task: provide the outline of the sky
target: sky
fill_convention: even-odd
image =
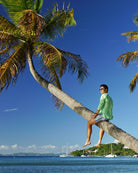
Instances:
[[[130,93],[129,84],[131,80],[137,72],[137,62],[131,64],[126,68],[122,67],[121,62],[117,62],[116,60],[120,55],[129,51],[137,50],[138,44],[137,42],[128,42],[126,37],[121,35],[122,32],[137,31],[137,27],[133,21],[134,17],[138,12],[138,0],[87,0],[83,1],[75,0],[65,0],[65,7],[70,3],[70,8],[74,8],[74,17],[78,25],[68,28],[62,37],[58,37],[52,44],[57,47],[70,52],[81,55],[82,58],[87,62],[89,69],[89,75],[81,85],[77,80],[77,76],[66,73],[61,80],[63,91],[91,110],[96,111],[99,103],[100,95],[99,89],[101,84],[106,83],[109,87],[109,94],[112,98],[114,103],[113,112],[114,119],[111,122],[136,138],[138,138],[138,127],[137,123],[138,117],[138,104],[137,100],[138,92],[138,87],[136,87],[133,93]],[[57,153],[64,152],[67,145],[69,152],[77,149],[81,149],[86,139],[86,126],[87,120],[83,119],[83,118],[65,105],[61,111],[56,109],[52,100],[50,93],[39,85],[33,78],[30,73],[27,65],[26,69],[19,77],[16,84],[11,86],[0,94],[0,154],[7,154],[21,152]],[[93,126],[93,133],[91,139],[91,146],[95,145],[98,141],[99,135],[99,129],[97,126]],[[52,7],[55,4],[55,0],[45,0],[40,14],[44,14],[48,8]],[[104,144],[113,142],[116,140],[107,134],[105,134],[102,143]],[[0,7],[0,15],[7,16],[1,5]],[[59,8],[62,8],[63,0],[57,0],[56,2],[59,3]]]

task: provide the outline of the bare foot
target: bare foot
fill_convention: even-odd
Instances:
[[[86,146],[91,144],[90,140],[89,142],[86,142],[83,146],[83,147],[87,147]]]
[[[95,146],[99,148],[101,144],[100,145],[99,143]]]

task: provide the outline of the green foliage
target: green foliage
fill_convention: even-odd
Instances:
[[[34,4],[34,9],[38,14],[39,12],[40,11],[43,4],[43,0],[36,0]]]
[[[29,10],[31,10],[37,13],[39,13],[40,10],[42,6],[43,2],[43,0],[0,0],[0,4],[1,2],[2,4],[8,12],[9,14],[9,15],[13,21],[14,22],[17,24],[22,16],[24,11]]]
[[[130,63],[130,62],[138,60],[138,51],[133,51],[135,52],[128,52],[124,54],[123,54],[117,58],[117,61],[122,61],[122,65],[124,66],[128,66]],[[134,92],[133,91],[136,86],[137,81],[138,83],[138,72],[137,72],[131,81],[129,86],[130,88],[130,92]]]
[[[81,59],[80,55],[76,55],[66,51],[59,49],[58,49],[66,59],[67,63],[68,71],[72,73],[72,74],[78,72],[78,77],[77,75],[78,80],[82,83],[85,78],[87,77],[88,73],[88,67],[86,63]]]
[[[74,156],[81,156],[83,154],[83,150],[75,150],[77,151],[72,151],[70,154]]]
[[[0,4],[1,2],[3,6],[5,6],[8,11],[8,12],[13,13],[13,12],[17,12],[29,9],[33,9],[33,6],[34,0],[0,0]]]
[[[63,33],[68,26],[71,26],[76,25],[76,22],[73,15],[74,15],[74,13],[73,9],[70,10],[68,5],[67,10],[64,10],[64,3],[63,6],[62,10],[59,10],[58,8],[58,4],[54,6],[54,8],[45,15],[45,22],[46,24],[44,28],[43,33],[46,37],[47,39],[51,39],[51,40],[55,39],[58,35],[62,36],[63,34]]]
[[[0,48],[4,48],[6,46],[12,45],[10,44],[16,42],[14,41],[18,42],[18,40],[25,40],[24,34],[23,36],[22,34],[22,30],[21,30],[15,25],[2,16],[0,14],[0,39],[1,43],[0,44]]]
[[[5,60],[0,67],[0,89],[1,91],[4,87],[8,88],[11,82],[13,83],[13,82],[15,83],[17,78],[19,74],[19,72],[23,71],[26,65],[26,54],[25,56],[26,45],[23,43],[19,43],[21,44],[16,45],[13,47],[12,48],[12,52],[8,59]]]
[[[19,27],[22,31],[26,38],[26,40],[29,40],[33,42],[39,39],[39,38],[41,34],[42,29],[43,31],[43,27],[45,24],[44,18],[40,15],[31,10],[26,10],[28,11],[24,11],[23,10],[22,15],[19,19],[18,24]]]
[[[138,14],[136,14],[134,18],[134,24],[135,22],[137,26],[138,24]]]
[[[117,61],[122,61],[122,65],[124,66],[128,66],[130,63],[131,62],[133,61],[134,62],[138,61],[138,51],[133,51],[135,52],[128,52],[123,54],[117,58]],[[122,35],[127,36],[129,42],[132,41],[137,41],[138,39],[138,32],[134,31],[129,32],[123,33],[122,34]],[[138,83],[138,72],[137,72],[131,81],[129,85],[130,89],[130,92],[134,92],[133,91],[136,86],[137,81]],[[136,24],[137,26],[138,24],[138,14],[137,14],[134,19],[134,21]]]
[[[27,51],[31,52],[32,59],[36,57],[40,59],[40,66],[41,75],[46,79],[47,79],[57,87],[60,89],[62,89],[60,82],[60,78],[64,75],[66,71],[73,73],[78,73],[77,78],[82,82],[87,75],[88,68],[86,63],[81,59],[80,55],[76,55],[72,53],[59,49],[48,43],[41,40],[41,35],[45,34],[47,38],[53,39],[58,35],[62,35],[67,27],[72,26],[76,24],[74,17],[74,13],[73,9],[69,10],[69,5],[65,11],[64,7],[64,3],[62,9],[63,10],[59,10],[57,3],[52,10],[47,13],[44,17],[38,14],[43,4],[43,0],[0,0],[0,2],[6,9],[13,22],[9,21],[4,17],[0,15],[0,91],[8,87],[11,83],[15,83],[18,77],[20,72],[25,68],[27,59]],[[56,106],[64,106],[57,98]]]
[[[73,152],[69,153],[74,156],[81,156],[82,154],[86,155],[95,156],[102,156],[106,155],[111,154],[111,148],[111,144],[102,144],[99,148],[95,147],[92,147],[88,149],[82,150],[71,151]],[[133,156],[134,154],[138,154],[137,153],[130,149],[124,148],[124,145],[120,143],[117,144],[113,143],[112,144],[113,153],[112,154],[114,154],[118,156]]]

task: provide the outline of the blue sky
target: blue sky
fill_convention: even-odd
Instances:
[[[131,31],[137,31],[137,27],[133,21],[134,16],[138,13],[138,0],[90,0],[82,1],[66,0],[65,5],[66,7],[70,1],[70,7],[74,9],[74,14],[77,24],[76,26],[68,28],[62,37],[60,37],[52,43],[57,47],[76,54],[80,54],[82,58],[86,61],[89,67],[89,75],[83,84],[79,84],[75,75],[66,74],[61,80],[63,91],[65,92],[91,110],[96,111],[99,102],[100,94],[99,90],[100,84],[105,83],[109,86],[109,93],[113,99],[114,103],[113,113],[114,115],[113,123],[138,139],[137,113],[138,101],[137,103],[138,88],[135,89],[133,93],[130,93],[129,88],[129,83],[137,71],[137,63],[133,63],[126,68],[122,67],[120,62],[116,62],[116,60],[120,55],[129,51],[133,51],[137,49],[138,44],[135,42],[128,43],[126,37],[120,35],[121,33]],[[0,153],[29,152],[39,152],[43,153],[52,152],[61,152],[65,145],[68,145],[70,151],[77,149],[81,149],[86,139],[86,122],[88,122],[65,105],[62,111],[56,110],[52,101],[51,94],[40,86],[33,78],[29,72],[28,65],[25,70],[20,76],[15,86],[8,87],[8,90],[4,90],[0,95]],[[91,141],[93,146],[98,142],[99,128],[94,125]],[[43,3],[42,14],[55,2],[54,0],[46,1]],[[105,133],[102,143],[107,143],[112,142],[116,140]],[[6,16],[6,14],[0,5],[0,14]],[[61,0],[56,2],[58,2],[62,8],[63,1]]]

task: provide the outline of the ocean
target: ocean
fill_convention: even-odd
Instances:
[[[14,157],[10,156],[11,157],[0,157],[0,173],[138,173],[138,158],[128,157],[104,158],[106,157],[67,157],[63,158],[59,157],[19,157],[19,156]]]

